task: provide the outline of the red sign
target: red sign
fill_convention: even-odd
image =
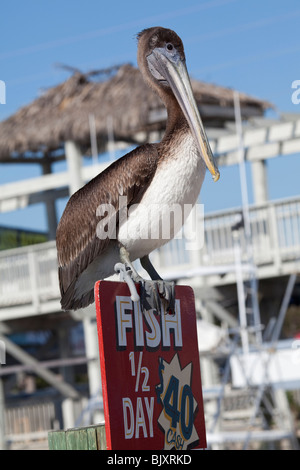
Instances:
[[[175,315],[163,313],[157,315],[152,310],[142,313],[139,302],[132,302],[127,284],[123,282],[99,281],[95,286],[95,292],[102,381],[107,446],[108,450],[182,450],[206,447],[206,440],[199,358],[194,297],[192,288],[184,286],[176,286]],[[138,293],[140,287],[136,285]]]

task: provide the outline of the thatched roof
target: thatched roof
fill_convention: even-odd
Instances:
[[[107,140],[107,117],[111,116],[113,121],[115,140],[134,141],[135,136],[139,131],[162,130],[165,124],[164,120],[160,119],[149,122],[149,117],[152,111],[163,109],[161,101],[145,84],[139,70],[130,65],[122,65],[114,76],[104,81],[96,81],[89,76],[78,72],[74,73],[68,80],[48,90],[30,104],[23,107],[10,117],[0,124],[0,159],[6,159],[13,155],[42,150],[47,151],[60,148],[66,140],[73,140],[79,143],[86,151],[90,146],[90,138],[89,115],[94,114],[99,148],[103,148],[104,144]],[[202,112],[202,117],[206,126],[212,125],[220,127],[225,123],[226,112],[222,118],[222,109],[233,108],[233,90],[198,81],[192,80],[196,100]],[[253,98],[245,94],[240,95],[242,112],[246,118],[250,116],[261,116],[270,104],[264,101]]]

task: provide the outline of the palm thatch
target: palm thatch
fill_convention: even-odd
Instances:
[[[90,148],[90,134],[89,115],[94,115],[99,149],[103,148],[107,140],[107,119],[110,115],[112,119],[115,139],[131,142],[135,141],[136,134],[142,131],[163,130],[165,123],[164,119],[149,120],[149,116],[155,112],[163,109],[162,103],[155,93],[146,86],[138,69],[127,64],[120,67],[114,76],[104,81],[96,81],[86,74],[77,71],[66,81],[48,90],[41,96],[28,105],[23,107],[10,117],[0,124],[0,161],[27,152],[48,152],[62,147],[63,143],[68,140],[72,140],[81,145],[84,151]],[[222,109],[233,109],[233,90],[198,81],[192,80],[192,86],[206,127],[210,125],[221,127],[228,118],[226,114],[222,116]],[[261,116],[271,104],[244,94],[240,95],[242,113],[246,118],[250,116]]]

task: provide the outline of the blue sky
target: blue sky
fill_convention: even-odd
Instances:
[[[21,107],[36,98],[43,89],[53,86],[68,78],[69,74],[57,64],[66,64],[86,71],[127,62],[136,64],[136,33],[149,26],[160,25],[174,29],[184,41],[189,73],[195,78],[234,88],[272,102],[278,111],[300,113],[300,107],[291,102],[292,81],[300,78],[299,64],[300,48],[299,24],[300,20],[300,0],[188,0],[184,2],[173,0],[144,2],[136,1],[62,0],[25,0],[12,0],[1,4],[0,57],[0,79],[5,81],[7,93],[5,106],[0,104],[0,120],[4,119]],[[207,177],[203,187],[201,200],[208,212],[240,205],[241,200],[238,167],[222,168],[222,179],[214,185]],[[299,195],[300,158],[296,155],[274,159],[268,162],[269,195],[271,199]],[[21,211],[0,215],[0,225],[8,225],[39,229],[46,229],[46,219],[43,207],[34,207]],[[39,168],[29,165],[25,167],[0,164],[0,185],[6,182],[39,175]],[[249,198],[252,202],[251,171],[248,167]]]

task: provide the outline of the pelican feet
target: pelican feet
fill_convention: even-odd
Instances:
[[[140,299],[142,311],[154,310],[158,313],[164,312],[174,314],[175,312],[175,283],[162,280],[154,268],[147,255],[140,259],[142,265],[151,277],[151,280],[146,280],[141,277],[136,270],[130,260],[129,254],[125,247],[121,245],[120,250],[120,260],[123,262],[115,264],[115,271],[120,273],[120,279],[128,284],[131,294],[131,299],[135,301]],[[140,287],[140,296],[137,294],[134,283],[139,283]]]
[[[140,285],[140,300],[142,309],[147,311],[152,309],[159,313],[162,311],[166,313],[175,314],[175,283],[161,280],[145,280],[143,279],[138,281]]]

